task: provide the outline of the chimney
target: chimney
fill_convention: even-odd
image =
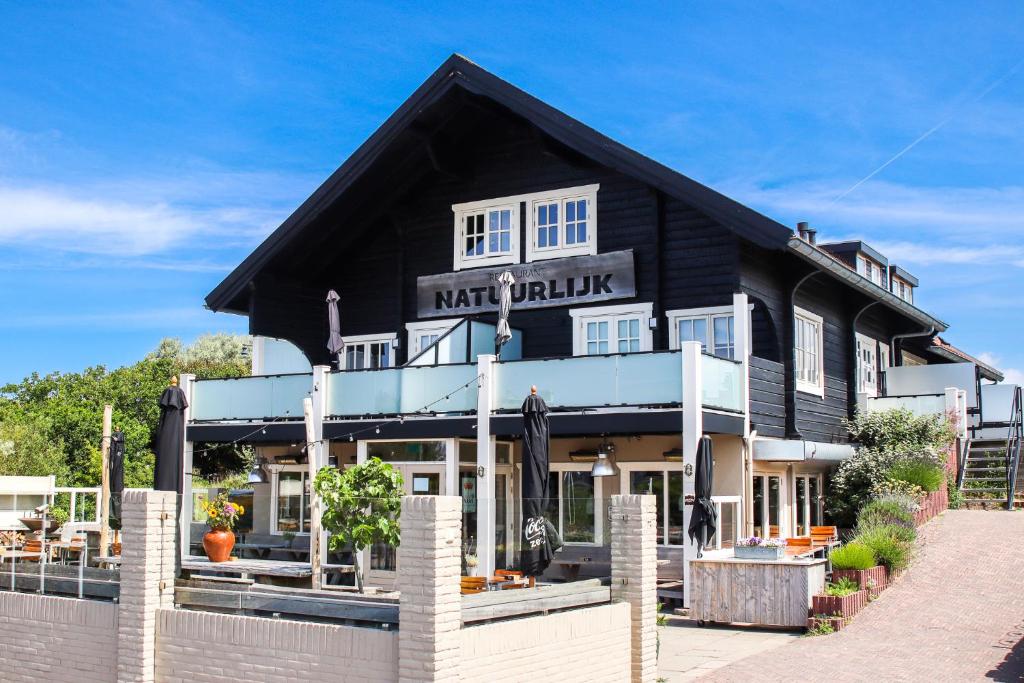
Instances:
[[[805,231],[806,239],[810,244],[815,245],[816,243],[816,236],[817,230],[806,226]]]
[[[807,238],[808,222],[798,222],[797,227],[798,236],[805,241]]]

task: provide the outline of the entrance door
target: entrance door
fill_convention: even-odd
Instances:
[[[392,463],[393,467],[402,474],[404,493],[408,495],[445,495],[444,463]],[[369,569],[373,572],[396,572],[396,549],[380,543],[371,547]],[[373,578],[377,580],[383,577],[378,576]]]
[[[781,537],[782,523],[782,474],[755,474],[753,478],[753,499],[754,535],[764,538],[771,537]]]
[[[513,561],[512,554],[512,546],[509,542],[514,532],[512,525],[514,514],[511,508],[512,498],[511,494],[512,476],[512,466],[498,465],[495,472],[495,569],[507,569]],[[475,466],[462,465],[459,472],[459,493],[463,498],[462,537],[464,552],[478,554],[476,539],[478,500],[478,480]]]

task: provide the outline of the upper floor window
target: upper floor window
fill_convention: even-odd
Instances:
[[[530,261],[596,253],[596,195],[600,185],[590,185],[534,194],[527,197],[528,208],[531,219],[528,231],[526,261]]]
[[[823,321],[822,317],[800,308],[794,308],[795,319],[794,340],[796,383],[798,390],[824,396],[823,345]]]
[[[394,367],[394,360],[393,343],[398,335],[392,334],[385,334],[381,335],[367,335],[344,337],[345,346],[344,353],[346,370],[372,369]]]
[[[409,359],[413,358],[431,345],[458,323],[461,319],[441,319],[407,323],[406,327],[409,337]]]
[[[652,303],[644,303],[615,306],[595,307],[569,310],[573,319],[574,355],[596,355],[648,351],[652,350],[652,337],[649,322],[652,312]]]
[[[885,286],[883,270],[882,266],[871,259],[861,256],[857,256],[858,273],[859,273],[879,286],[883,287]]]
[[[735,323],[732,306],[673,310],[665,313],[670,325],[670,349],[680,349],[682,342],[696,341],[701,343],[702,351],[716,356],[735,359]]]
[[[477,266],[519,263],[519,202],[509,198],[453,205],[455,216],[455,239],[454,266],[455,270]]]
[[[857,392],[873,396],[877,396],[878,384],[878,345],[875,340],[857,332],[856,336],[857,366]]]
[[[891,282],[891,292],[908,303],[913,303],[913,287],[902,280],[894,277]]]

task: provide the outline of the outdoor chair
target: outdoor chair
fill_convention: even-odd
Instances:
[[[467,595],[485,592],[487,589],[487,585],[486,578],[482,577],[474,577],[462,576],[460,586],[462,595]]]

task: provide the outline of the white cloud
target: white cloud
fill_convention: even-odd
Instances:
[[[1024,371],[1016,368],[1011,368],[1001,367],[1002,363],[1002,357],[997,354],[990,352],[982,352],[976,357],[982,362],[994,367],[1002,372],[1006,383],[1024,385]]]

